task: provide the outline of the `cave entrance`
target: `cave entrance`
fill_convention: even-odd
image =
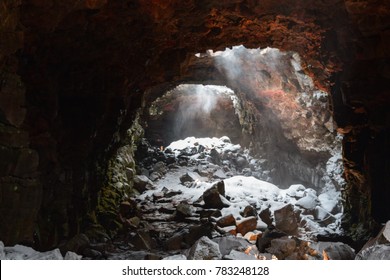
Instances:
[[[139,203],[139,212],[135,218],[129,214],[124,221],[134,228],[140,217],[147,222],[162,249],[166,252],[189,248],[204,235],[216,240],[230,234],[252,241],[260,237],[259,233],[274,228],[286,236],[293,235],[304,240],[316,240],[319,235],[337,235],[342,233],[341,226],[342,207],[340,190],[344,184],[341,151],[341,138],[334,127],[328,94],[315,87],[313,80],[306,74],[298,54],[291,52],[282,52],[277,49],[249,49],[239,46],[219,52],[208,51],[190,58],[185,63],[188,68],[185,81],[180,81],[157,94],[148,92],[141,119],[144,124],[145,138],[138,144],[136,152],[136,174],[133,179],[136,198],[134,204]],[[152,240],[150,233],[137,230],[136,240]],[[273,249],[260,242],[256,245],[260,254]],[[146,247],[159,246],[149,242]],[[128,177],[132,177],[134,173],[128,172]],[[150,99],[153,94],[160,97]]]

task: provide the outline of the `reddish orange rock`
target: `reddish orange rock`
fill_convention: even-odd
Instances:
[[[245,235],[247,232],[255,230],[257,225],[257,221],[256,217],[250,217],[241,220],[237,222],[237,232],[243,235]]]

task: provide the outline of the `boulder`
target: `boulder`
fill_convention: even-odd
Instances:
[[[319,220],[319,223],[326,226],[336,221],[336,217],[331,214],[328,212],[323,208],[319,206],[316,206],[314,213],[314,215],[315,219]]]
[[[227,255],[223,256],[223,259],[228,260],[257,260],[256,256],[249,254],[247,254],[243,252],[235,250],[233,250]]]
[[[219,248],[218,243],[214,242],[207,237],[203,236],[197,241],[195,243],[191,248],[188,254],[188,259],[193,260],[217,260],[222,258],[222,255]]]
[[[256,217],[257,215],[256,209],[252,206],[251,205],[247,205],[244,209],[240,214],[244,217],[249,217],[253,216]]]
[[[225,173],[222,169],[219,169],[213,173],[213,178],[220,179],[226,179],[227,177]]]
[[[77,254],[82,254],[83,250],[88,247],[90,247],[90,241],[87,235],[83,234],[79,234],[75,236],[66,243],[65,246],[60,247],[61,252],[64,254],[69,251],[74,252]]]
[[[327,211],[332,214],[335,214],[339,212],[339,207],[338,205],[340,200],[340,196],[341,196],[340,192],[327,192],[319,195],[318,198],[321,207],[322,207]]]
[[[217,221],[217,225],[220,227],[226,227],[236,225],[236,221],[233,215],[231,214],[228,215],[221,218]]]
[[[180,182],[183,184],[187,182],[193,182],[200,179],[201,177],[197,174],[193,172],[188,171],[188,172],[180,177]]]
[[[136,175],[133,180],[134,184],[134,188],[140,193],[142,193],[147,190],[150,189],[152,189],[153,185],[153,183],[147,176],[143,175]]]
[[[359,253],[372,246],[390,243],[390,221],[388,221],[383,227],[376,237],[372,238],[368,241],[366,243],[362,248],[360,252]]]
[[[223,136],[218,139],[224,143],[231,143],[231,141],[229,137],[227,136]]]
[[[259,216],[262,221],[269,226],[270,225],[272,224],[273,220],[271,216],[271,212],[269,208],[268,207],[266,208],[262,208],[260,211]]]
[[[205,203],[205,208],[212,208],[221,209],[229,206],[228,202],[223,197],[219,190],[218,186],[214,185],[203,193],[203,199]]]
[[[246,240],[242,238],[239,238],[235,236],[225,236],[221,237],[218,237],[213,239],[213,241],[218,243],[220,251],[223,255],[228,255],[233,249],[237,250],[241,250],[243,251],[247,249],[247,248],[252,245]]]
[[[245,218],[239,221],[237,221],[237,232],[243,235],[245,235],[247,232],[255,230],[257,226],[257,218],[252,216],[252,217]]]
[[[297,233],[298,226],[293,207],[291,204],[288,204],[274,211],[275,225],[276,228],[288,234],[289,234],[293,235]]]
[[[130,239],[130,243],[134,245],[134,247],[138,250],[149,250],[153,249],[156,245],[154,240],[151,237],[148,230],[138,230]]]
[[[295,240],[285,237],[284,238],[280,238],[271,240],[271,242],[270,247],[266,249],[267,252],[274,255],[279,259],[284,259],[288,256],[292,254],[296,248],[296,244],[297,245]]]
[[[390,244],[381,244],[379,245],[375,245],[367,248],[363,250],[357,255],[355,259],[358,260],[390,260]]]
[[[222,234],[224,235],[226,234],[237,235],[237,227],[235,226],[219,227],[217,226],[216,230]]]
[[[295,204],[297,206],[299,206],[307,210],[314,210],[316,206],[317,206],[319,202],[318,201],[317,196],[315,196],[309,193],[305,196],[299,199]]]
[[[295,184],[293,185],[292,185],[287,189],[286,194],[292,197],[299,198],[297,199],[304,197],[306,188],[303,185],[299,184]]]
[[[324,258],[327,258],[331,260],[351,260],[355,259],[355,251],[348,245],[341,242],[319,242],[317,243],[311,243],[310,246],[313,249],[322,254]]]
[[[184,232],[180,232],[178,233],[177,233],[168,239],[166,240],[164,245],[165,249],[169,251],[174,250],[179,250],[184,246],[183,241],[184,243]]]
[[[193,207],[186,203],[182,202],[178,204],[176,208],[176,217],[178,220],[182,220],[187,217],[191,217],[193,214]]]

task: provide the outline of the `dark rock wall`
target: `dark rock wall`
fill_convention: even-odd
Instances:
[[[351,215],[350,223],[367,222],[373,217],[380,221],[389,218],[389,161],[388,137],[389,69],[389,7],[386,1],[348,1],[336,0],[314,1],[254,1],[250,0],[218,1],[169,0],[161,1],[71,0],[67,1],[3,0],[0,6],[0,152],[1,216],[0,239],[9,244],[23,241],[32,242],[35,231],[38,246],[48,247],[85,229],[86,214],[92,211],[97,203],[97,193],[105,184],[104,176],[107,164],[133,120],[135,109],[141,107],[142,93],[157,85],[185,80],[187,71],[186,66],[182,64],[187,56],[210,49],[222,51],[225,47],[242,44],[253,48],[269,46],[299,53],[304,64],[304,72],[313,78],[317,87],[332,93],[334,117],[345,137],[343,145],[348,185],[347,202]]]

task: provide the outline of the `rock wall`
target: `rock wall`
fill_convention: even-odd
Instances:
[[[8,244],[24,241],[32,242],[35,230],[38,241],[36,246],[49,247],[86,229],[86,216],[97,204],[99,190],[104,186],[108,164],[133,121],[135,110],[141,106],[142,94],[157,86],[185,81],[190,70],[183,63],[188,56],[211,49],[215,51],[242,44],[251,48],[271,46],[284,51],[294,51],[300,55],[303,63],[302,71],[313,78],[316,87],[331,94],[333,115],[344,138],[344,156],[348,186],[346,194],[348,209],[351,214],[350,224],[368,222],[372,216],[380,222],[388,218],[389,181],[388,116],[389,15],[390,10],[386,1],[351,1],[347,0],[303,1],[256,1],[248,0],[220,1],[170,0],[160,1],[72,0],[68,1],[4,0],[0,5],[0,91],[1,155],[0,159],[1,207],[0,216],[4,222],[0,230],[0,238]]]
[[[23,46],[24,34],[19,22],[21,1],[6,0],[0,6],[0,187],[0,218],[2,222],[0,229],[1,239],[8,244],[20,241],[32,242],[36,216],[41,204],[42,196],[42,186],[38,171],[38,166],[40,162],[39,154],[31,145],[31,139],[26,124],[28,116],[26,108],[27,104],[25,85],[18,72],[19,61],[16,54]]]

